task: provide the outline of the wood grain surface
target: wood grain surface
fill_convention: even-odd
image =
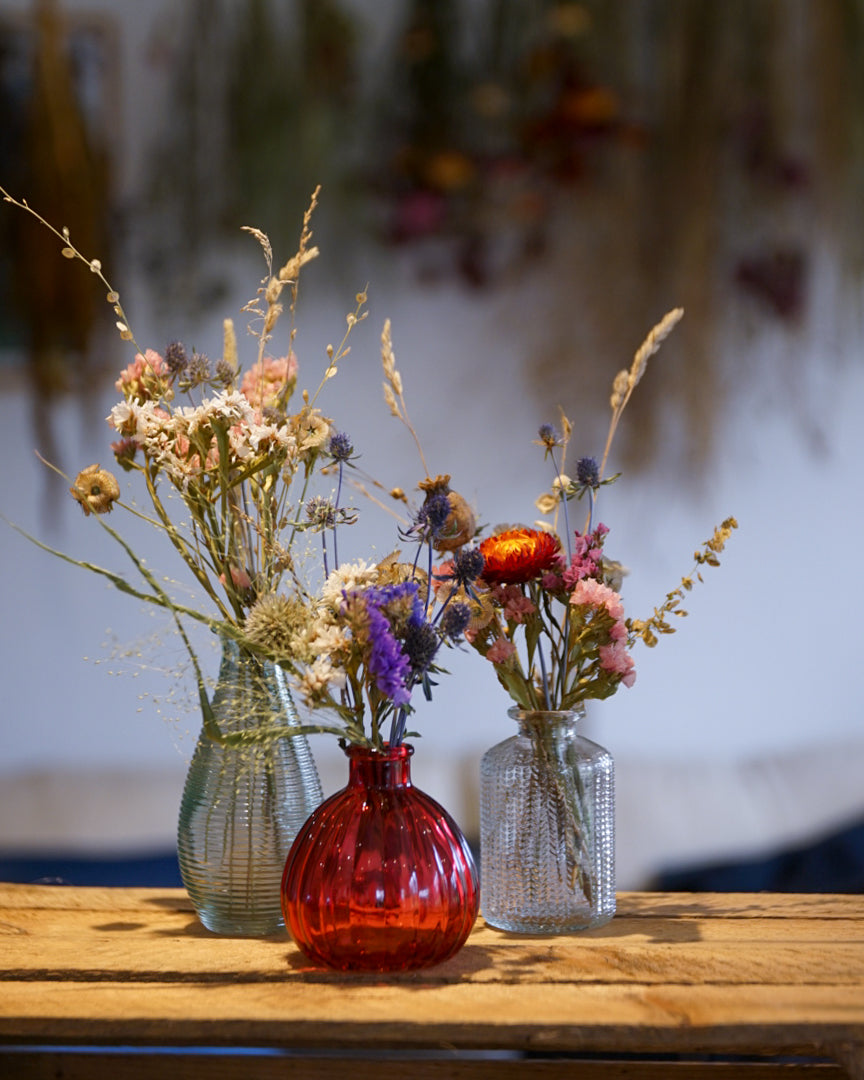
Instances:
[[[351,1076],[352,1080],[389,1080],[390,1076],[513,1077],[659,1078],[750,1077],[817,1075],[864,1079],[864,898],[853,896],[742,894],[621,894],[615,920],[598,930],[558,937],[513,935],[479,923],[460,954],[427,972],[343,976],[309,966],[286,935],[257,939],[220,938],[202,929],[183,890],[112,889],[0,884],[0,1043],[0,1077],[145,1076],[166,1068],[155,1048],[175,1047],[176,1077]],[[120,1044],[149,1051],[118,1055]],[[191,1048],[211,1048],[206,1058]],[[238,1059],[241,1048],[256,1052]]]

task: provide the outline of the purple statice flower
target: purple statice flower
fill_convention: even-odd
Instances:
[[[409,658],[403,651],[399,641],[395,637],[387,617],[377,605],[373,596],[367,596],[366,603],[369,621],[368,626],[369,655],[366,662],[368,670],[380,692],[398,706],[407,706],[410,701],[409,681],[411,676],[411,663]],[[373,589],[368,592],[372,594],[379,591]]]
[[[412,619],[422,619],[424,614],[422,605],[419,598],[419,588],[417,582],[413,580],[369,588],[364,594],[367,601],[367,605],[372,604],[383,610],[394,620],[404,623]]]

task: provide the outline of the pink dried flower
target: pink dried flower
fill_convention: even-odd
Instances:
[[[499,637],[489,648],[486,654],[486,658],[493,663],[498,664],[503,663],[510,659],[516,652],[516,647],[511,641],[504,637]]]
[[[279,358],[265,357],[244,373],[241,384],[240,391],[253,406],[260,409],[276,406],[288,400],[296,384],[298,368],[296,355],[292,352],[287,356]]]
[[[243,569],[232,565],[230,569],[231,580],[234,587],[240,590],[245,590],[251,588],[252,582],[247,572]],[[227,581],[225,573],[222,573],[219,578],[221,584],[226,585]]]
[[[509,622],[523,623],[528,615],[536,613],[537,607],[530,598],[524,595],[520,587],[516,585],[507,585],[505,586],[497,586],[492,590],[493,599],[502,607],[505,619]]]
[[[636,675],[634,662],[631,655],[623,641],[616,641],[611,644],[600,646],[598,651],[601,667],[605,670],[622,676],[621,681],[623,685],[629,688],[635,683]]]
[[[624,617],[624,608],[619,594],[608,586],[592,578],[585,578],[577,583],[571,594],[570,603],[577,606],[605,607],[610,616],[617,621]]]
[[[121,373],[115,384],[115,388],[122,393],[127,400],[134,398],[142,401],[161,397],[164,390],[161,377],[168,375],[168,369],[161,355],[151,349],[146,349],[144,355],[138,353],[133,360]]]

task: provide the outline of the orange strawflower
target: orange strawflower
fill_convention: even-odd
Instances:
[[[485,562],[482,579],[490,584],[520,584],[536,579],[544,572],[558,565],[560,541],[556,535],[548,532],[526,528],[514,528],[486,538],[479,546]]]

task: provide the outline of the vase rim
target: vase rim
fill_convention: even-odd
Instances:
[[[400,761],[409,759],[414,753],[413,745],[404,743],[397,746],[391,746],[386,742],[382,748],[350,743],[343,746],[343,750],[349,758],[369,758],[384,761]]]
[[[568,709],[536,709],[525,709],[519,706],[513,706],[508,709],[508,716],[512,719],[518,721],[531,721],[535,722],[552,721],[560,721],[569,719],[577,721],[584,719],[586,710],[584,703],[580,702]]]

